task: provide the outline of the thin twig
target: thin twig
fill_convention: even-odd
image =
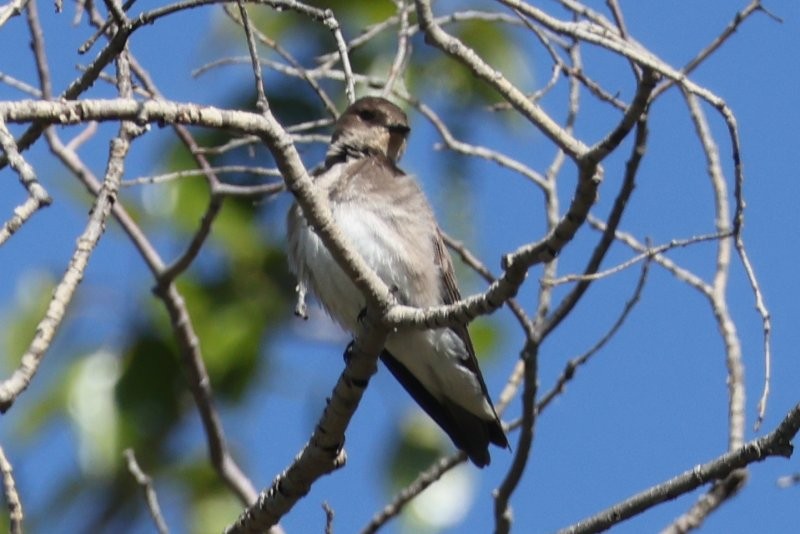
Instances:
[[[648,134],[647,119],[646,115],[640,118],[636,131],[634,144],[627,162],[625,175],[608,219],[608,223],[604,226],[603,235],[593,251],[584,270],[584,274],[591,274],[597,272],[615,237],[615,230],[619,225],[628,202],[633,192],[637,175],[641,161],[645,154],[646,150]],[[541,328],[544,335],[556,328],[577,304],[589,287],[591,280],[579,282],[566,297],[565,296],[543,324]],[[592,219],[590,215],[588,219],[591,225]]]
[[[227,446],[219,417],[213,404],[213,398],[207,372],[204,365],[199,342],[194,332],[192,321],[183,298],[174,287],[170,286],[162,300],[165,306],[174,318],[173,327],[182,359],[187,369],[189,388],[197,405],[206,434],[211,463],[222,479],[244,504],[255,501],[257,493],[252,484],[233,459]],[[142,230],[129,214],[120,202],[114,204],[112,213],[139,253],[156,279],[166,267],[163,260]],[[101,189],[101,184],[81,161],[74,152],[67,150],[51,128],[47,133],[49,142],[53,151],[70,170],[86,187],[92,195],[98,195]]]
[[[373,534],[381,528],[404,509],[405,505],[427,488],[438,480],[455,466],[465,462],[467,458],[465,453],[461,451],[439,459],[427,469],[418,475],[416,479],[397,494],[392,501],[379,512],[373,516],[369,523],[362,529],[361,534]]]
[[[518,173],[544,189],[548,187],[545,178],[539,173],[522,163],[500,152],[492,150],[483,146],[469,144],[456,139],[440,117],[427,105],[415,99],[409,100],[434,126],[440,134],[447,148],[457,153],[487,160]]]
[[[123,49],[129,36],[138,26],[131,25],[120,29],[102,51],[80,77],[72,82],[63,93],[59,95],[59,99],[68,100],[75,99],[92,85],[100,75],[102,71]],[[34,122],[20,137],[17,141],[18,150],[25,150],[33,144],[42,134],[48,123]],[[0,157],[0,170],[9,162],[5,157]]]
[[[501,73],[478,56],[475,51],[464,44],[461,40],[446,32],[436,21],[429,0],[415,0],[420,27],[433,44],[471,70],[476,77],[486,82],[496,90],[518,111],[527,118],[554,143],[572,157],[577,157],[587,151],[585,144],[568,133],[537,105],[531,101]]]
[[[637,284],[631,297],[626,303],[617,319],[609,329],[595,344],[582,354],[569,360],[552,388],[538,400],[536,407],[537,414],[542,412],[558,395],[562,394],[566,386],[574,377],[577,370],[584,365],[612,339],[623,325],[629,315],[640,300],[645,286],[650,265],[649,257],[644,263]]]
[[[748,478],[747,470],[743,468],[731,472],[728,476],[721,480],[714,482],[712,486],[706,493],[699,497],[692,507],[660,532],[662,534],[683,534],[701,527],[707,517],[715,510],[738,493],[746,483]]]
[[[670,273],[677,279],[685,283],[695,289],[708,298],[712,291],[711,286],[698,276],[692,272],[680,266],[673,260],[662,254],[657,254],[651,258],[654,261]],[[615,239],[631,248],[637,252],[644,253],[648,250],[648,246],[642,243],[629,233],[617,230],[613,234]],[[594,228],[600,231],[605,232],[608,227],[607,224],[590,215],[587,219],[589,225]]]
[[[24,515],[22,505],[16,488],[16,484],[13,475],[13,469],[5,454],[4,450],[0,446],[0,475],[2,475],[3,482],[4,494],[9,514],[9,530],[10,534],[23,534],[23,523]]]
[[[144,493],[148,509],[155,523],[157,531],[161,534],[167,534],[169,531],[161,511],[157,495],[152,483],[152,479],[142,470],[137,461],[133,449],[128,448],[123,451],[123,455],[126,460],[127,466],[129,471],[139,485],[141,486]]]
[[[31,35],[31,48],[34,55],[34,59],[40,84],[41,93],[41,97],[47,99],[52,98],[52,85],[49,66],[47,60],[44,38],[44,33],[40,23],[37,6],[37,2],[29,2],[26,7],[26,17]]]
[[[77,151],[80,147],[82,145],[90,139],[96,134],[98,127],[98,123],[95,121],[89,121],[84,129],[83,129],[65,145],[69,151]]]
[[[325,525],[325,534],[333,534],[334,530],[333,528],[334,512],[333,508],[326,502],[322,503],[323,510],[325,513],[326,520]]]
[[[608,269],[592,273],[565,275],[555,279],[542,279],[540,283],[550,286],[554,286],[574,282],[579,282],[594,281],[614,275],[642,261],[650,259],[657,255],[673,249],[687,247],[695,244],[729,238],[732,234],[729,232],[725,234],[711,233],[684,239],[673,239],[666,243],[653,247],[649,247],[646,251],[636,255],[631,258]]]
[[[37,370],[63,319],[67,308],[79,283],[83,277],[89,259],[103,232],[108,215],[117,195],[122,167],[109,164],[103,186],[94,203],[88,223],[78,242],[69,265],[61,281],[55,289],[51,300],[44,317],[37,326],[33,340],[21,359],[20,367],[6,380],[0,384],[0,411],[5,412],[21,392],[26,389]],[[111,154],[115,162],[127,152],[127,143],[122,141],[116,144],[112,143]]]
[[[680,70],[685,75],[690,74],[721,47],[739,28],[754,12],[761,11],[774,18],[761,4],[761,0],[752,0],[745,8],[735,14],[734,17],[724,30],[720,33],[704,48]],[[662,93],[674,85],[676,80],[667,80],[654,91],[653,98],[657,98]],[[777,19],[779,23],[781,19]]]
[[[309,490],[312,483],[320,477],[342,467],[346,461],[346,455],[343,449],[344,433],[370,379],[377,370],[377,358],[384,345],[388,331],[375,323],[368,309],[364,324],[356,334],[354,342],[348,347],[347,363],[319,420],[309,441],[289,468],[277,476],[269,487],[260,493],[256,503],[241,514],[235,523],[225,530],[226,534],[240,534],[265,530],[276,524]]]
[[[725,348],[728,376],[727,381],[729,393],[729,451],[739,447],[744,441],[745,422],[744,412],[745,389],[741,345],[734,323],[729,313],[725,294],[730,266],[731,240],[719,240],[716,265],[709,299]],[[695,96],[683,90],[690,114],[707,160],[707,169],[715,196],[715,223],[718,233],[730,231],[727,187],[722,171],[717,148],[705,116]],[[677,518],[664,530],[664,534],[681,534],[700,526],[710,514],[739,492],[747,480],[746,470],[740,469],[730,473],[725,479],[716,482],[688,511]]]
[[[41,207],[41,203],[36,198],[29,196],[23,203],[15,208],[14,213],[9,220],[4,223],[0,229],[0,246],[20,229],[33,215]]]
[[[628,32],[621,9],[617,0],[606,0],[606,3],[612,13],[615,22],[620,35],[624,39],[628,39]]]
[[[265,94],[260,62],[257,48],[249,16],[245,7],[243,0],[237,0],[237,4],[239,9],[239,16],[241,17],[242,25],[245,31],[248,49],[251,59],[251,66],[254,77],[255,86],[257,98],[257,109],[264,111],[269,109],[269,104]]]
[[[103,184],[94,202],[86,228],[78,239],[77,245],[63,278],[56,288],[42,320],[38,323],[33,340],[21,359],[20,365],[11,376],[0,384],[0,412],[7,411],[19,395],[28,387],[65,316],[67,309],[78,286],[84,275],[89,260],[105,229],[106,222],[115,203],[124,169],[124,160],[130,148],[130,142],[141,130],[131,122],[125,121],[121,124],[119,134],[111,142],[107,167]],[[7,139],[0,127],[0,140],[8,156],[13,156],[13,142],[6,147]],[[117,60],[118,69],[127,70],[125,54],[121,53]],[[129,83],[121,76],[117,76],[120,80],[120,90],[123,94],[130,89]]]
[[[762,461],[773,456],[789,458],[793,450],[792,441],[800,429],[800,403],[794,407],[772,432],[760,438],[755,439],[704,464],[699,465],[671,479],[659,484],[574,525],[560,531],[559,534],[581,534],[597,532],[610,528],[663,502],[674,499],[710,482],[724,479],[737,470],[753,463]]]
[[[408,11],[404,0],[395,0],[396,5],[400,22],[398,33],[398,42],[397,51],[387,77],[386,83],[381,93],[384,97],[388,96],[392,91],[396,81],[399,78],[408,57],[409,43],[409,30]]]
[[[204,176],[206,171],[201,169],[186,169],[188,170],[175,171],[158,175],[138,177],[126,180],[121,183],[121,187],[127,187],[143,185],[161,184],[187,177]],[[251,174],[259,176],[264,176],[279,177],[280,173],[277,169],[273,169],[261,167],[255,167],[244,165],[223,165],[225,166],[212,167],[211,170],[217,174],[234,173]]]
[[[318,96],[323,104],[327,112],[334,118],[338,115],[335,105],[325,90],[320,85],[315,78],[308,75],[307,71],[293,55],[283,48],[280,44],[263,33],[251,25],[250,31],[261,43],[275,51],[294,68],[300,73],[300,77],[307,83]],[[237,24],[243,24],[241,17],[236,15],[230,5],[225,4],[225,13]],[[253,54],[250,54],[251,59]]]
[[[0,83],[4,83],[8,86],[18,90],[34,98],[41,98],[42,94],[40,90],[24,82],[4,73],[0,72]]]
[[[727,305],[726,290],[729,272],[732,243],[729,238],[718,241],[717,257],[710,298],[710,302],[725,348],[728,376],[727,381],[729,393],[729,446],[731,450],[740,446],[744,442],[745,424],[745,390],[741,343]],[[721,234],[731,232],[727,188],[719,158],[719,152],[704,114],[695,96],[687,92],[683,92],[699,139],[707,161],[707,170],[714,193],[715,208],[715,224],[717,232]]]
[[[512,462],[502,482],[494,493],[494,504],[495,532],[502,534],[507,534],[511,531],[512,516],[509,500],[521,480],[531,454],[534,435],[534,427],[536,420],[535,400],[538,387],[538,356],[539,346],[535,340],[529,339],[522,352],[521,357],[524,366],[523,375],[522,410],[521,430]]]
[[[492,283],[497,279],[483,262],[482,262],[461,242],[456,240],[442,231],[442,237],[447,247],[458,254],[463,262],[475,271],[489,283]],[[522,307],[515,298],[510,298],[506,303],[525,332],[530,331],[530,319],[527,315]]]
[[[23,157],[18,150],[13,137],[2,118],[0,118],[0,144],[10,165],[17,173],[22,184],[28,192],[29,196],[23,203],[14,210],[14,214],[0,229],[0,246],[17,231],[21,228],[24,223],[38,210],[51,204],[52,200],[46,190],[39,182],[34,170]]]

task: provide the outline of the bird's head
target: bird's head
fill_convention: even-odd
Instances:
[[[401,157],[405,149],[407,137],[410,131],[406,114],[396,105],[383,98],[377,97],[362,97],[347,108],[337,121],[328,153],[328,158],[344,155],[383,155],[395,162]]]

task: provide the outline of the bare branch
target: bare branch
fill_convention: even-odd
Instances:
[[[595,248],[584,270],[584,274],[589,275],[597,272],[613,241],[614,233],[621,220],[628,201],[634,189],[635,181],[641,161],[645,153],[648,133],[646,116],[643,116],[637,128],[633,149],[626,165],[626,170],[623,182],[615,200],[601,239]],[[569,314],[588,288],[591,280],[581,281],[558,305],[541,328],[544,335],[551,331]]]
[[[0,27],[4,25],[11,17],[18,16],[26,6],[29,0],[12,0],[10,3],[0,8]]]
[[[37,326],[33,340],[21,359],[20,367],[7,379],[0,384],[0,412],[7,411],[19,395],[29,385],[65,316],[66,311],[83,276],[92,253],[104,231],[107,218],[116,199],[123,168],[122,161],[129,148],[129,133],[122,131],[119,137],[112,141],[109,162],[101,189],[94,203],[86,228],[78,239],[77,246],[61,282],[56,287],[44,317]]]
[[[731,450],[740,446],[744,442],[745,422],[744,406],[745,398],[744,369],[742,362],[741,346],[735,325],[727,308],[726,289],[730,264],[731,240],[723,239],[718,242],[717,263],[710,296],[711,305],[725,348],[728,371],[729,407],[729,446]],[[727,187],[722,171],[717,148],[704,115],[695,96],[685,92],[684,94],[699,138],[706,156],[708,172],[715,195],[715,205],[716,209],[715,220],[716,230],[720,233],[730,232]]]
[[[746,443],[740,447],[724,454],[711,461],[693,468],[680,475],[653,487],[605,510],[601,513],[560,531],[560,534],[581,534],[605,530],[658,504],[676,498],[712,481],[724,479],[739,469],[753,463],[762,461],[772,456],[789,457],[792,453],[793,447],[791,443],[800,428],[800,404],[797,404],[773,431],[767,435]]]
[[[657,254],[651,258],[678,279],[697,290],[707,297],[709,297],[712,290],[710,285],[692,272],[687,269],[681,267],[672,260],[662,254]],[[635,237],[628,233],[617,230],[614,234],[614,238],[636,251],[643,253],[647,252],[648,246],[638,241]],[[590,226],[604,232],[608,226],[590,215],[587,220]]]
[[[39,182],[34,170],[21,155],[11,134],[4,121],[0,118],[0,146],[12,168],[16,171],[22,184],[30,195],[24,204],[15,209],[14,217],[0,229],[0,245],[4,242],[30,218],[36,210],[51,204],[52,200],[46,190]]]
[[[42,205],[35,197],[29,196],[23,203],[14,209],[14,215],[0,227],[0,246],[22,227],[25,222],[30,219],[34,213],[40,209]]]
[[[206,431],[206,437],[212,464],[216,469],[224,481],[243,503],[249,504],[255,501],[256,492],[250,481],[231,456],[225,440],[220,419],[214,406],[211,385],[200,351],[200,342],[192,324],[185,301],[172,282],[166,286],[157,286],[153,291],[161,299],[168,311],[173,330],[176,334],[181,357],[185,368],[189,374],[188,382]]]
[[[545,190],[549,187],[544,177],[524,164],[502,153],[480,146],[470,144],[457,140],[442,120],[430,107],[412,98],[409,102],[416,107],[434,126],[440,134],[447,148],[458,153],[488,160],[520,174]]]
[[[394,0],[395,11],[347,41],[334,11],[296,0],[184,0],[129,12],[134,0],[77,1],[77,17],[85,12],[99,31],[86,44],[102,50],[60,95],[54,93],[36,4],[12,0],[0,9],[0,26],[25,8],[40,90],[0,73],[0,82],[29,94],[34,99],[0,103],[0,167],[10,164],[28,194],[0,226],[0,245],[50,201],[23,153],[44,134],[54,154],[89,191],[95,205],[71,261],[17,370],[0,388],[0,409],[7,409],[32,379],[56,333],[109,216],[114,216],[154,276],[156,297],[165,305],[186,378],[202,421],[212,467],[247,508],[228,532],[271,529],[322,476],[341,467],[347,458],[343,448],[345,432],[373,373],[387,332],[411,328],[439,328],[465,323],[508,304],[524,335],[520,360],[509,363],[509,377],[497,404],[499,414],[519,398],[522,415],[509,428],[520,428],[512,459],[494,497],[495,530],[506,533],[512,526],[512,501],[532,455],[538,415],[563,391],[576,373],[622,327],[641,295],[651,260],[706,297],[724,345],[728,376],[728,453],[634,497],[567,530],[581,532],[608,527],[662,502],[707,484],[706,493],[665,532],[685,532],[700,525],[711,512],[726,503],[747,481],[747,465],[771,455],[788,455],[800,422],[797,406],[773,434],[745,444],[744,381],[741,346],[726,295],[732,251],[736,249],[750,285],[763,328],[765,378],[756,427],[763,421],[771,380],[771,318],[744,243],[744,176],[737,120],[724,100],[688,77],[757,12],[769,14],[759,0],[751,0],[715,39],[682,68],[670,65],[634,38],[618,0],[606,0],[603,14],[579,0],[559,0],[551,10],[523,0],[500,0],[508,14],[457,9],[434,16],[431,0]],[[291,464],[260,494],[230,454],[203,359],[202,340],[175,281],[201,256],[227,196],[261,198],[289,190],[328,250],[365,297],[368,310],[331,397],[308,442]],[[391,292],[348,243],[332,220],[327,198],[320,197],[298,154],[300,143],[328,142],[315,128],[330,125],[338,112],[327,91],[343,89],[351,103],[358,89],[407,100],[440,132],[442,145],[454,153],[487,160],[526,178],[543,200],[543,231],[520,241],[526,244],[508,250],[496,275],[464,245],[447,238],[448,245],[488,282],[488,289],[451,305],[422,310],[398,305]],[[648,108],[673,84],[685,98],[703,150],[716,205],[714,233],[655,246],[618,230],[646,147]],[[260,114],[170,101],[162,95],[146,70],[127,54],[127,40],[141,28],[191,9],[220,3],[246,34],[249,56],[224,58],[202,67],[198,73],[226,65],[248,64],[254,78]],[[402,81],[412,60],[411,39],[420,31],[427,42],[499,96],[484,115],[508,109],[542,132],[535,147],[482,143],[428,106],[429,94],[407,95]],[[641,261],[645,263],[633,294],[608,330],[586,352],[570,360],[549,393],[538,393],[538,352],[542,341],[575,309],[590,284]],[[118,186],[154,184],[202,175],[208,194],[204,214],[179,255],[165,262],[116,194]],[[491,22],[525,39],[552,61],[535,87],[516,86],[486,58],[447,28],[475,20]],[[130,141],[152,124],[171,127],[195,161],[178,172],[151,171],[134,180],[120,181]],[[259,32],[248,18],[256,12],[247,4],[296,12],[305,23],[325,25],[333,39],[311,69],[283,46],[286,41]],[[283,127],[273,115],[263,81],[266,73],[315,92],[326,118]],[[373,518],[363,531],[372,533],[388,523],[413,498],[465,457],[458,454],[439,460]],[[102,185],[75,151],[98,131],[100,121],[120,124]],[[715,272],[708,281],[665,256],[671,249],[703,240],[717,240]],[[617,180],[620,146],[635,126],[637,131],[619,192],[603,222],[591,215],[605,172]],[[602,82],[593,73],[594,57],[584,70],[583,53],[589,48],[631,65],[634,83]],[[391,67],[377,76],[352,71],[348,51],[378,43],[388,49]],[[726,123],[734,169],[732,184],[726,183],[717,146],[701,103],[708,103]],[[558,256],[569,249],[571,266],[583,249],[573,240],[585,222],[603,231],[578,274],[563,274]],[[276,168],[210,164],[211,154],[238,158],[237,148],[254,154],[257,143],[264,143],[276,161]],[[593,121],[591,142],[572,126],[593,110],[585,102],[616,115],[616,123],[598,135]],[[279,182],[243,186],[222,182],[221,175],[230,171],[284,178]],[[209,148],[200,146],[189,126],[230,133],[233,139]],[[121,98],[76,100],[98,80],[116,84]],[[635,250],[628,261],[600,270],[615,239]],[[524,294],[536,311],[529,315],[514,297],[541,263],[541,283]],[[79,132],[65,147],[52,125],[81,125]],[[527,148],[555,150],[549,168],[538,169],[541,152],[528,159]],[[131,471],[146,488],[153,488],[130,454]],[[333,511],[326,506],[326,531],[333,531]],[[14,140],[12,123],[25,125],[27,131]],[[299,287],[297,312],[304,313],[304,287]],[[569,282],[577,283],[559,293],[553,286]],[[115,60],[117,75],[105,71]],[[566,118],[557,116],[566,105]]]
[[[126,460],[128,469],[131,474],[144,492],[148,509],[156,525],[157,531],[161,534],[167,534],[169,530],[163,517],[158,501],[157,495],[152,483],[152,479],[142,470],[137,461],[133,450],[129,448],[123,451],[123,455]]]
[[[334,511],[331,507],[327,502],[323,502],[322,506],[326,517],[325,534],[333,534],[333,529]]]
[[[501,73],[481,59],[475,52],[458,39],[444,31],[434,18],[429,0],[415,0],[420,27],[433,44],[465,65],[479,78],[483,80],[498,91],[511,105],[530,121],[571,157],[577,157],[587,152],[587,147],[580,141],[568,133],[538,106],[531,101]]]
[[[1,446],[0,448],[0,475],[2,475],[3,482],[4,494],[9,513],[9,530],[10,534],[23,534],[23,523],[24,515],[21,503],[13,475],[13,469]]]
[[[650,265],[649,258],[643,265],[640,276],[632,296],[626,303],[618,318],[606,333],[590,348],[582,354],[569,360],[553,387],[545,394],[541,396],[536,406],[537,414],[541,413],[556,397],[564,392],[566,386],[574,377],[577,370],[584,365],[612,339],[623,325],[625,321],[640,299],[645,286]]]
[[[372,321],[369,310],[364,324],[347,350],[347,364],[339,378],[328,403],[310,439],[290,467],[278,476],[267,489],[260,494],[255,504],[242,513],[235,523],[226,529],[226,534],[234,534],[263,531],[276,524],[284,514],[288,512],[300,498],[304,497],[318,478],[335,470],[344,465],[347,457],[343,449],[345,431],[371,377],[377,370],[377,356],[383,347],[388,331]]]
[[[462,243],[454,239],[445,233],[442,234],[443,239],[448,248],[459,254],[463,262],[485,279],[489,283],[495,282],[496,278],[482,262]],[[514,298],[510,298],[506,303],[516,318],[526,335],[532,331],[531,321],[519,303]],[[498,412],[503,411],[498,408]]]
[[[219,418],[213,403],[210,383],[200,350],[200,346],[184,301],[174,285],[163,288],[166,293],[162,300],[173,321],[173,327],[184,366],[187,370],[189,387],[199,411],[206,435],[211,463],[222,479],[244,504],[254,501],[257,493],[252,484],[230,455]],[[128,213],[120,202],[116,202],[111,212],[138,251],[153,274],[157,278],[166,267],[160,256],[141,229]],[[83,164],[74,152],[68,150],[58,138],[51,128],[47,134],[52,150],[93,195],[98,195],[101,190],[101,184]]]
[[[507,534],[511,530],[512,516],[509,501],[510,497],[519,484],[532,451],[532,446],[534,435],[534,426],[536,419],[535,400],[538,387],[537,375],[539,346],[537,342],[529,339],[526,344],[520,357],[524,365],[523,374],[522,410],[521,431],[515,450],[514,458],[503,481],[494,493],[494,499],[495,533]]]
[[[394,0],[396,4],[400,21],[398,33],[398,45],[396,54],[388,75],[386,82],[381,94],[385,97],[389,95],[392,91],[396,81],[404,69],[404,66],[408,57],[410,45],[409,42],[409,26],[408,15],[409,11],[406,7],[405,0]]]
[[[99,77],[103,69],[119,55],[125,46],[128,37],[135,27],[127,26],[119,30],[104,49],[78,79],[72,82],[59,98],[66,100],[75,99],[90,87]],[[48,123],[34,122],[17,141],[18,150],[25,150],[39,139]],[[0,170],[9,162],[4,156],[0,161]],[[47,95],[44,87],[43,94]],[[31,122],[27,120],[21,122]]]
[[[737,494],[744,486],[748,477],[746,469],[740,469],[733,472],[722,480],[715,482],[710,490],[699,498],[689,511],[682,515],[666,528],[662,530],[662,534],[683,534],[700,527],[708,516],[728,500]]]
[[[144,176],[122,181],[121,186],[126,187],[141,185],[161,184],[183,178],[204,175],[206,171],[199,169],[186,169],[188,170],[177,171],[151,176]],[[224,165],[226,166],[212,167],[214,174],[235,173],[252,174],[260,176],[280,177],[280,172],[274,169],[241,165]],[[221,187],[226,186],[233,189],[246,189],[250,187],[263,187],[261,186],[236,186],[229,184],[220,184]],[[274,184],[264,184],[263,185],[271,186]]]
[[[392,306],[393,298],[388,288],[344,243],[340,233],[334,228],[325,199],[317,199],[312,185],[288,136],[270,113],[262,116],[241,112],[229,112],[193,106],[174,108],[171,103],[150,101],[141,103],[120,98],[85,108],[88,101],[74,102],[29,102],[21,106],[30,121],[31,113],[41,119],[79,121],[75,113],[103,120],[129,118],[140,123],[155,120],[170,108],[178,115],[172,115],[168,122],[189,123],[222,126],[226,124],[234,128],[261,135],[271,148],[284,177],[294,192],[308,219],[345,270],[365,292],[370,309],[380,313]],[[212,463],[228,475],[222,476],[245,501],[250,501],[246,480],[221,446],[213,444],[221,439],[220,431],[209,434]],[[191,329],[182,299],[172,285],[159,284],[155,291],[165,301],[174,326]],[[188,330],[186,335],[178,337],[184,354],[197,362],[189,366],[192,370],[200,367],[196,335]],[[195,396],[209,396],[207,379],[197,376],[190,381]],[[200,406],[206,425],[220,426],[212,421],[217,417],[211,409],[209,400]],[[308,460],[312,463],[320,457],[312,452],[300,458],[299,464],[302,468]],[[338,411],[352,414],[356,404],[347,404],[348,408],[336,406]],[[364,383],[370,375],[362,369],[354,375]],[[2,109],[0,115],[7,113],[18,121],[21,117],[8,109]],[[350,374],[345,374],[343,379],[350,380]],[[21,109],[11,103],[12,109]],[[376,359],[379,350],[372,353]],[[270,501],[268,496],[260,502]],[[336,467],[330,463],[328,469]]]
[[[299,61],[275,41],[262,33],[256,28],[251,27],[250,31],[260,42],[273,50],[286,60],[288,63],[300,73],[300,77],[312,88],[319,97],[325,108],[332,117],[336,117],[338,113],[335,105],[325,90],[319,84],[315,78],[308,75],[307,70],[303,68]],[[236,15],[227,3],[225,9],[225,13],[238,24],[242,24],[241,17]],[[202,72],[202,68],[195,71],[195,75]],[[262,61],[263,65],[267,63]]]
[[[715,241],[730,237],[731,233],[723,234],[711,233],[684,239],[674,239],[667,243],[653,247],[649,247],[646,251],[635,256],[617,265],[606,270],[587,274],[575,274],[565,275],[555,279],[542,279],[541,284],[549,286],[554,286],[574,282],[589,282],[612,276],[642,261],[646,260],[675,248],[681,248],[709,241]]]
[[[41,91],[35,87],[4,73],[0,72],[0,83],[3,83],[26,94],[35,98],[41,98]]]
[[[525,245],[503,258],[504,273],[485,293],[465,298],[461,302],[448,306],[440,306],[422,310],[396,305],[387,316],[387,320],[394,325],[418,328],[433,328],[468,323],[478,315],[491,313],[516,294],[532,265],[550,262],[574,236],[586,218],[596,196],[601,180],[599,163],[619,144],[627,133],[645,112],[650,94],[654,87],[655,77],[645,75],[638,87],[636,96],[616,128],[604,139],[583,153],[578,161],[580,174],[574,196],[567,212],[545,238],[538,242]]]
[[[237,0],[237,4],[239,9],[239,16],[246,35],[248,49],[251,59],[251,65],[253,73],[257,98],[257,108],[263,111],[269,109],[269,104],[265,95],[263,79],[259,57],[252,28],[248,14],[244,4],[243,0]]]
[[[428,487],[438,480],[447,472],[457,465],[467,461],[466,453],[458,452],[449,456],[441,458],[426,470],[419,474],[416,479],[397,494],[394,499],[372,518],[366,527],[362,530],[360,534],[373,534],[385,525],[388,521],[397,516],[408,503]]]
[[[618,30],[620,35],[623,39],[627,39],[629,34],[627,30],[622,11],[617,0],[606,0],[607,5],[611,11]]]
[[[752,288],[754,295],[756,308],[762,319],[764,367],[764,383],[761,395],[758,404],[756,421],[753,428],[757,431],[763,422],[765,416],[767,401],[770,392],[772,351],[771,346],[771,333],[772,329],[771,314],[766,306],[763,294],[743,242],[740,234],[735,241],[735,246]]]
[[[172,318],[178,318],[173,323],[173,327],[189,378],[189,385],[199,410],[206,434],[212,464],[222,479],[245,504],[255,501],[256,492],[251,483],[232,458],[227,447],[219,418],[213,405],[210,384],[200,350],[185,303],[172,284],[161,285],[163,302]],[[117,202],[113,204],[112,212],[139,251],[158,281],[167,268],[161,258],[138,226],[127,213],[121,203]],[[102,187],[73,151],[63,145],[53,130],[49,129],[46,134],[51,148],[95,196],[99,195]],[[155,97],[160,98],[158,92],[144,70],[131,60],[132,67]],[[174,130],[194,154],[196,145],[191,135],[178,124]],[[209,177],[207,160],[200,156],[195,158]],[[128,84],[126,91],[129,96],[130,74],[119,77]]]
[[[753,13],[760,11],[767,13],[761,4],[761,0],[752,0],[745,8],[735,14],[735,16],[722,32],[715,37],[712,41],[680,70],[685,75],[690,74],[723,45]],[[669,80],[657,88],[654,93],[654,99],[675,84],[675,80]]]

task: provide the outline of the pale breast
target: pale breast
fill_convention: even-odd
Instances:
[[[396,296],[401,303],[419,306],[428,306],[440,303],[439,277],[434,261],[435,252],[432,236],[436,228],[432,213],[419,189],[410,177],[403,175],[390,175],[371,165],[367,166],[358,162],[360,172],[356,175],[347,172],[352,163],[334,166],[316,179],[316,184],[325,191],[338,191],[330,197],[333,218],[347,240],[390,289],[396,289]],[[365,299],[335,261],[295,206],[289,214],[289,247],[290,263],[298,277],[310,287],[333,318],[348,330],[354,331],[359,313],[364,309]],[[349,183],[348,194],[342,196],[340,187],[346,179]],[[361,187],[357,180],[369,179],[370,187]],[[374,187],[378,182],[382,187]]]

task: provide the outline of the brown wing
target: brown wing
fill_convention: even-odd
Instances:
[[[436,262],[440,269],[442,300],[444,304],[453,304],[462,298],[457,286],[453,264],[438,227],[434,239]],[[477,360],[474,348],[469,334],[466,325],[459,325],[451,328],[463,342],[467,350],[467,358],[460,362],[475,375],[487,401],[494,412],[494,407],[489,394]],[[510,447],[498,417],[495,412],[494,421],[486,421],[489,438],[492,443],[505,448]]]
[[[454,268],[449,254],[446,248],[440,231],[438,229],[434,238],[435,261],[441,272],[441,290],[442,302],[447,305],[452,304],[460,300],[461,296],[457,285]],[[475,374],[478,378],[484,393],[489,399],[489,397],[477,360],[472,342],[466,326],[460,324],[459,326],[450,328],[459,336],[466,348],[468,353],[468,358],[462,361],[463,365]]]

